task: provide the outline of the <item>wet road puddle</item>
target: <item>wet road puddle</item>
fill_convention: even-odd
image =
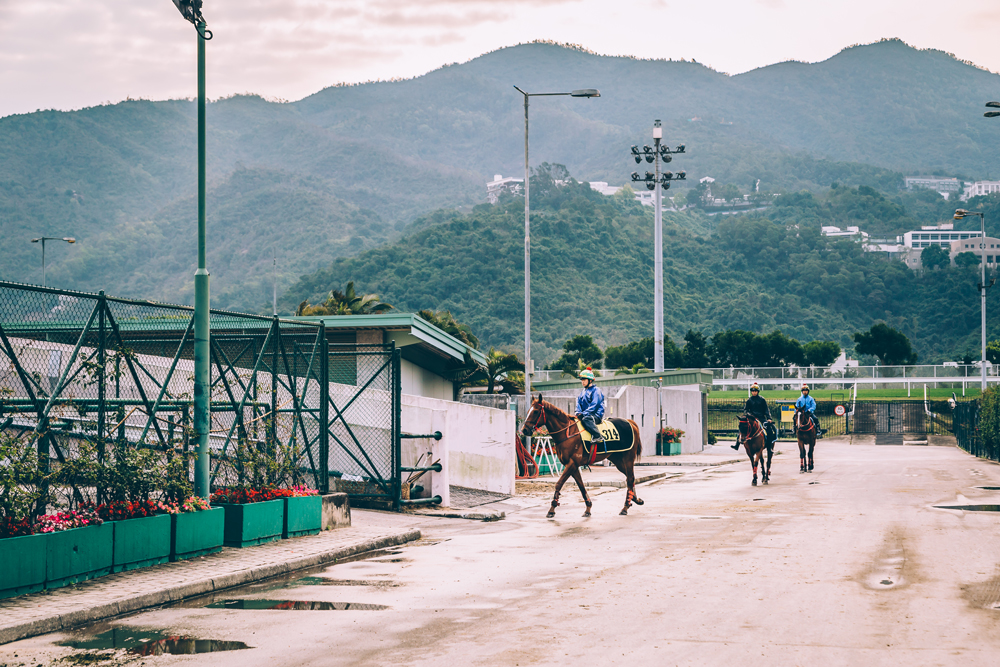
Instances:
[[[936,508],[950,510],[957,510],[979,512],[1000,512],[1000,505],[994,504],[983,504],[971,505],[959,505],[937,506],[933,506]]]
[[[321,610],[328,611],[369,610],[386,610],[390,608],[384,605],[365,603],[314,601],[289,600],[247,599],[228,599],[217,601],[204,606],[210,609],[255,610]]]
[[[203,639],[180,635],[171,635],[164,631],[127,627],[116,627],[100,633],[59,643],[60,645],[83,650],[99,651],[124,649],[129,654],[144,656],[152,656],[168,654],[177,655],[185,655],[238,650],[253,648],[242,642],[225,640]],[[95,658],[106,657],[94,654]]]

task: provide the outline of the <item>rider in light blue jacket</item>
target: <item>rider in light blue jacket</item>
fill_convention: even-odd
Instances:
[[[817,405],[815,400],[809,394],[809,386],[804,384],[801,389],[802,395],[795,403],[795,407],[804,411],[810,418],[813,422],[818,436],[824,433],[820,427],[819,421],[815,413]]]

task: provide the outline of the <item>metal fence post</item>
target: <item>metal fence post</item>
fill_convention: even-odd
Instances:
[[[329,410],[328,406],[329,398],[329,342],[326,335],[325,324],[321,322],[319,335],[321,336],[320,395],[320,408],[319,412],[320,436],[319,443],[320,493],[329,493],[330,486],[329,477]]]
[[[401,350],[397,349],[393,340],[390,349],[392,357],[392,379],[393,413],[392,418],[393,438],[392,471],[394,479],[394,492],[393,504],[394,510],[399,511],[401,504],[401,412]]]

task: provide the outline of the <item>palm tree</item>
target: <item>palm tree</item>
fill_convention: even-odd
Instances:
[[[477,337],[473,335],[470,327],[456,321],[450,312],[446,310],[436,311],[426,309],[418,312],[418,316],[430,323],[474,349],[479,349],[479,341]]]
[[[651,370],[644,366],[645,365],[641,362],[635,364],[631,367],[623,366],[618,369],[615,374],[616,376],[625,374],[634,375],[653,372]]]
[[[306,300],[300,303],[295,314],[299,316],[324,315],[358,315],[383,313],[394,308],[391,304],[382,302],[377,294],[357,295],[355,291],[354,282],[350,280],[344,292],[337,290],[331,291],[324,303],[311,306]]]
[[[448,378],[462,386],[480,385],[485,382],[487,386],[487,393],[493,394],[497,384],[508,390],[517,387],[519,378],[523,392],[523,378],[524,364],[518,358],[516,354],[508,354],[491,347],[486,357],[486,365],[482,364],[473,359],[470,352],[466,349],[465,358],[465,365],[449,374]]]

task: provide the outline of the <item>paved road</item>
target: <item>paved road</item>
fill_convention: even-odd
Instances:
[[[358,512],[354,520],[376,526],[416,521],[426,537],[421,541],[369,559],[326,567],[301,585],[243,590],[232,597],[384,605],[389,608],[324,611],[209,609],[200,605],[151,611],[116,622],[115,626],[245,643],[253,649],[196,656],[141,658],[145,664],[238,665],[423,665],[443,667],[474,665],[997,665],[1000,658],[1000,590],[1000,514],[936,509],[932,505],[1000,502],[1000,492],[975,488],[1000,485],[1000,467],[948,447],[851,445],[838,439],[819,443],[816,473],[800,476],[795,456],[776,457],[771,486],[751,487],[749,464],[725,466],[639,487],[646,504],[618,517],[623,490],[612,489],[595,496],[594,517],[586,521],[572,491],[556,520],[544,520],[544,505],[509,510],[507,520],[491,523]],[[53,644],[72,636],[49,635],[0,647],[0,663],[37,665],[75,652]],[[115,659],[139,661],[118,653]]]

